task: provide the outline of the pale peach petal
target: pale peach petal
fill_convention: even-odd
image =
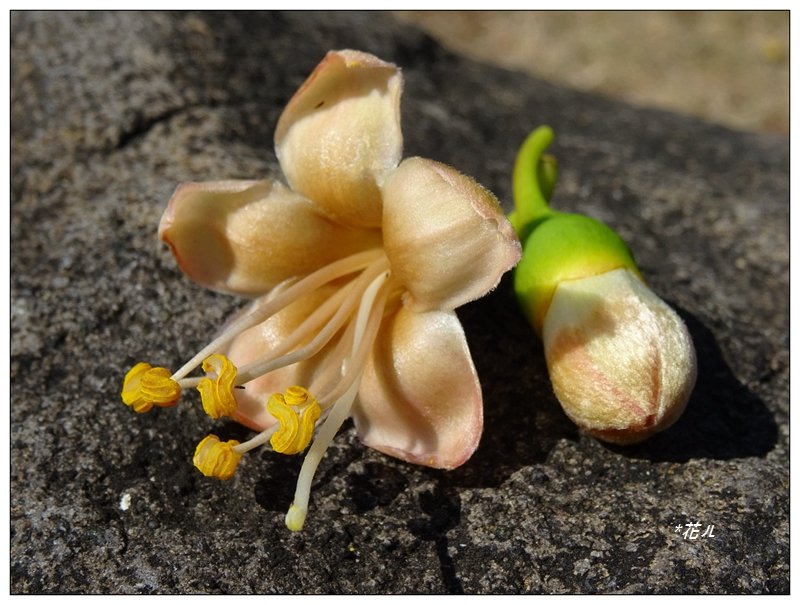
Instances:
[[[221,351],[240,370],[249,364],[261,359],[285,341],[291,333],[337,289],[338,285],[329,284],[299,299],[265,321],[242,333]],[[234,418],[239,422],[255,430],[262,430],[271,426],[276,421],[266,410],[267,399],[274,393],[283,392],[290,386],[301,386],[308,387],[321,369],[321,365],[336,343],[335,339],[314,357],[270,372],[245,384],[243,389],[234,389],[234,395],[239,406]],[[250,313],[252,307],[263,304],[266,298],[254,301],[239,314]],[[313,338],[312,333],[306,340]]]
[[[696,360],[690,335],[677,314],[627,269],[618,269],[600,275],[562,282],[557,288],[544,322],[543,339],[549,372],[555,393],[567,415],[583,429],[601,439],[617,443],[633,443],[670,426],[684,410],[695,382]]]
[[[308,273],[344,256],[380,245],[380,233],[376,230],[352,229],[331,221],[316,205],[279,183],[263,181],[224,181],[182,184],[176,189],[161,220],[159,235],[170,247],[184,273],[200,284],[219,291],[249,296],[260,295],[287,278]]]
[[[454,312],[436,311],[415,314],[402,306],[395,314],[386,317],[363,378],[353,416],[360,437],[365,444],[382,452],[413,463],[439,468],[454,468],[465,462],[477,447],[483,428],[482,392],[461,325]]]
[[[319,204],[328,214],[345,224],[354,226],[379,227],[381,222],[381,205],[378,185],[389,171],[396,167],[402,155],[402,135],[400,127],[400,99],[402,88],[402,76],[396,67],[362,51],[330,51],[290,101],[279,120],[275,136],[276,152],[282,168],[292,188]]]
[[[520,242],[495,197],[472,179],[443,164],[420,158],[408,158],[389,176],[383,187],[384,199],[384,247],[394,275],[408,290],[410,297],[406,302],[412,309],[420,311],[437,308],[452,309],[481,296],[497,285],[502,275],[517,263],[521,254]]]

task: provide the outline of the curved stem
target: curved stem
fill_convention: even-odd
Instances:
[[[558,176],[558,164],[555,156],[551,154],[543,154],[540,159],[537,170],[537,175],[541,192],[548,205],[553,194]]]
[[[553,156],[543,156],[544,152],[552,142],[554,135],[550,126],[540,126],[530,133],[521,146],[516,159],[513,171],[513,192],[515,211],[512,222],[518,233],[531,223],[536,220],[553,213],[548,204],[548,200],[553,190],[557,176],[557,165]]]

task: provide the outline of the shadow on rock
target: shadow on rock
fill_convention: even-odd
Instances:
[[[268,511],[285,513],[293,501],[295,488],[303,459],[299,456],[286,456],[266,449],[259,462],[265,468],[261,471],[265,478],[258,481],[254,489],[255,499],[259,506]]]
[[[408,480],[401,472],[385,464],[366,462],[361,473],[352,473],[347,475],[347,480],[349,484],[349,495],[359,513],[363,513],[378,507],[388,506],[402,492],[407,488]]]
[[[299,475],[306,455],[284,455],[266,448],[262,455],[264,479],[258,482],[255,488],[256,502],[266,510],[272,511],[285,512],[293,501]],[[359,445],[354,447],[344,447],[336,451],[328,450],[315,474],[312,486],[312,493],[330,484],[335,477],[348,476],[347,468],[364,455],[364,447]],[[347,420],[338,433],[342,434],[352,429],[352,420]]]
[[[694,391],[681,418],[669,429],[638,445],[625,448],[612,448],[624,454],[656,461],[684,462],[694,458],[707,458],[723,460],[766,455],[777,443],[778,434],[776,422],[764,403],[737,379],[727,364],[713,335],[698,319],[678,309],[679,313],[686,323],[694,341],[698,360],[698,377]]]
[[[497,487],[518,469],[545,461],[550,451],[559,439],[577,440],[578,430],[562,411],[552,392],[540,341],[517,307],[509,278],[505,278],[496,291],[458,310],[482,386],[484,401],[484,431],[479,448],[466,464],[448,473],[448,483],[467,487]]]
[[[448,551],[448,531],[457,526],[460,521],[460,505],[458,496],[439,484],[431,491],[422,493],[419,497],[420,507],[426,516],[408,520],[407,525],[412,534],[423,540],[433,542],[439,559],[444,587],[449,594],[464,594],[463,586],[457,576],[454,563]]]

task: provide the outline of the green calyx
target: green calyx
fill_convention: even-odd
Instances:
[[[556,288],[562,281],[583,278],[601,274],[619,268],[627,268],[640,276],[634,260],[624,241],[604,223],[585,215],[557,213],[539,222],[530,232],[523,244],[523,255],[514,272],[514,288],[519,302],[534,328],[541,334],[545,316]]]
[[[557,212],[549,208],[549,199],[554,189],[557,176],[557,165],[554,157],[542,154],[553,140],[553,132],[548,126],[542,126],[533,131],[521,146],[514,168],[513,179],[515,210],[509,217],[523,245],[523,255],[514,272],[514,289],[521,307],[537,332],[541,334],[545,317],[556,288],[563,281],[588,277],[625,267],[641,278],[632,255],[626,244],[613,230],[603,223],[586,215]]]

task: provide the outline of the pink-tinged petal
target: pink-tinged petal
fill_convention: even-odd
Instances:
[[[328,219],[316,205],[279,183],[263,181],[225,181],[181,184],[175,191],[161,220],[158,234],[170,247],[184,273],[198,283],[219,291],[249,296],[260,295],[291,276],[306,274],[344,256],[380,245],[380,233],[376,230],[351,229]]]
[[[360,437],[365,444],[384,453],[413,463],[439,468],[454,468],[464,463],[477,448],[483,427],[483,413],[481,389],[460,322],[454,312],[435,311],[415,314],[402,306],[396,313],[385,318],[371,357],[364,374],[353,416]]]
[[[278,123],[275,136],[276,152],[282,168],[292,188],[319,204],[327,213],[344,224],[365,227],[379,227],[381,223],[381,205],[378,185],[389,171],[396,167],[402,156],[402,135],[400,127],[400,100],[402,89],[402,77],[398,68],[369,54],[350,50],[330,51],[286,106]]]
[[[402,283],[411,295],[405,302],[412,310],[451,309],[482,296],[497,285],[502,275],[519,261],[521,250],[519,240],[495,197],[472,179],[443,164],[420,158],[409,158],[401,163],[384,184],[384,247],[391,264],[394,277]]]
[[[694,385],[696,376],[696,357],[690,335],[680,317],[628,269],[618,269],[598,275],[565,281],[558,285],[544,322],[543,339],[548,368],[555,393],[567,415],[584,430],[605,441],[622,444],[640,441],[674,423],[684,410]]]
[[[327,285],[299,299],[265,321],[242,333],[221,351],[240,371],[249,364],[262,359],[284,342],[303,322],[314,311],[331,295],[336,291],[336,285]],[[254,430],[263,430],[274,424],[275,420],[266,410],[266,402],[272,394],[285,391],[290,386],[301,386],[308,387],[321,369],[320,365],[335,345],[335,339],[313,357],[273,371],[245,384],[243,389],[233,389],[238,406],[234,419]],[[268,297],[253,302],[239,313],[248,313],[255,306],[263,304]],[[301,345],[313,338],[312,333]]]

